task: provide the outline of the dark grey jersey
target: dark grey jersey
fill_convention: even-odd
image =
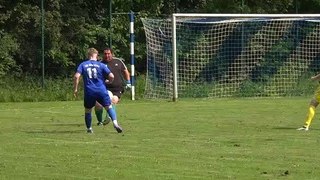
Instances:
[[[125,81],[124,83],[123,71],[127,69],[126,65],[124,63],[121,59],[113,57],[113,59],[109,62],[103,60],[101,62],[107,65],[110,70],[114,75],[114,81],[110,84],[107,85],[107,88],[111,91],[117,90],[118,91],[123,91],[124,89]]]

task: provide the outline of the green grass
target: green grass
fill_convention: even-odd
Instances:
[[[0,120],[1,124],[0,137],[0,179],[148,179],[282,179],[318,179],[320,175],[320,135],[320,128],[319,115],[315,117],[310,130],[306,133],[294,130],[303,124],[308,104],[309,98],[293,98],[259,99],[249,98],[247,99],[189,99],[181,100],[175,103],[163,101],[134,101],[126,100],[117,106],[119,121],[124,129],[124,134],[119,134],[109,125],[105,127],[97,127],[94,115],[94,134],[86,134],[84,125],[82,101],[58,102],[8,103],[0,103]]]

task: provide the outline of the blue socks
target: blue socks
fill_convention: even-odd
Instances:
[[[113,107],[109,109],[108,108],[108,112],[107,110],[108,114],[112,120],[112,121],[117,119],[116,112],[114,108]]]

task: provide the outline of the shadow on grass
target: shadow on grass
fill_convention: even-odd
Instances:
[[[274,127],[273,129],[287,130],[295,130],[299,127]]]
[[[286,130],[296,130],[300,127],[275,127],[272,129]],[[312,130],[320,130],[320,129],[316,128],[312,128]],[[309,128],[309,130],[310,130],[310,129]]]

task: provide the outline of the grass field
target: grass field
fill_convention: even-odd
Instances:
[[[0,120],[1,124],[0,137],[0,179],[140,179],[267,179],[318,179],[320,175],[320,122],[317,113],[309,132],[295,131],[303,123],[308,104],[310,98],[280,98],[278,99],[223,99],[201,100],[181,100],[175,103],[163,101],[134,101],[126,100],[117,106],[119,121],[124,129],[124,134],[118,134],[110,125],[103,127],[97,126],[93,113],[94,134],[86,134],[83,116],[82,101],[61,102],[23,103],[0,103]]]

